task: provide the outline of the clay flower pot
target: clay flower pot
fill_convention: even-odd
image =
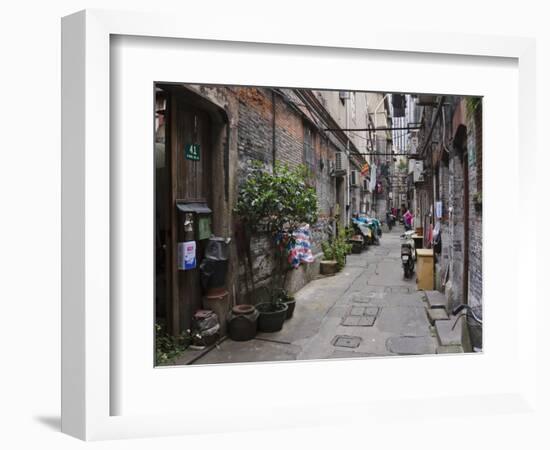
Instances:
[[[337,261],[335,260],[326,260],[320,262],[320,270],[321,274],[326,275],[328,275],[336,273],[338,269],[337,266]]]

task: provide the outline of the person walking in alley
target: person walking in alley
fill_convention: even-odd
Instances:
[[[405,205],[406,204],[402,204],[402,214],[404,226],[405,231],[411,230],[412,226],[412,223],[413,215]]]

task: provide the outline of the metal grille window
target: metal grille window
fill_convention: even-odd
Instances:
[[[312,129],[308,126],[304,124],[304,162],[309,169],[313,171],[315,164],[314,138]]]

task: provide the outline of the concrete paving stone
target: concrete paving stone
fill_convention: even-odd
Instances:
[[[373,285],[369,284],[369,280],[367,277],[365,280],[365,285],[361,290],[362,292],[369,293],[386,293],[385,288],[387,288],[383,285]]]
[[[366,307],[358,306],[352,306],[350,311],[349,312],[349,316],[362,316],[366,314]]]
[[[359,323],[362,316],[346,316],[342,318],[342,320],[341,324],[344,326],[359,326]]]
[[[426,315],[424,307],[383,307],[380,312],[376,324],[377,329],[384,332],[392,333],[396,335],[424,335],[428,334],[429,326],[429,322]]]
[[[428,316],[430,321],[433,323],[437,320],[449,320],[448,314],[444,308],[429,308],[431,309],[427,309]]]
[[[462,346],[462,327],[460,323],[457,323],[453,331],[452,328],[455,322],[454,318],[449,318],[453,320],[439,320],[435,321],[435,325],[438,338],[441,345],[446,346],[457,345]]]
[[[377,298],[373,298],[369,303],[369,306],[388,307],[420,307],[424,308],[424,304],[421,299],[420,295],[417,293],[412,294],[388,294],[381,299]]]
[[[376,315],[362,316],[350,316],[343,317],[341,324],[343,326],[355,326],[360,327],[373,326],[376,319]]]
[[[452,345],[448,346],[438,346],[435,353],[439,354],[460,353],[464,353],[463,347],[460,345]]]
[[[378,307],[371,306],[367,306],[365,309],[365,315],[370,316],[377,316],[379,312],[380,308]]]
[[[207,364],[228,363],[262,362],[269,361],[275,361],[296,360],[297,355],[301,349],[297,346],[288,344],[283,344],[256,339],[240,342],[227,339],[219,345],[219,348],[215,348],[194,363],[197,365]]]
[[[371,293],[357,292],[352,292],[352,293],[346,296],[346,301],[350,303],[358,303],[362,304],[369,303],[374,297],[369,294]]]
[[[349,307],[344,305],[342,306],[333,306],[327,313],[327,317],[337,317],[339,318],[345,316],[349,308]]]
[[[417,289],[408,287],[402,286],[389,286],[385,289],[387,293],[391,293],[408,294],[414,292],[416,292],[416,290]]]
[[[415,355],[434,354],[436,350],[434,339],[429,336],[395,336],[387,339],[386,344],[388,350],[393,353],[401,355]]]
[[[447,300],[444,294],[438,291],[433,290],[431,291],[424,291],[428,304],[430,308],[447,308]]]

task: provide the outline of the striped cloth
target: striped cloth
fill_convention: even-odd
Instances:
[[[305,225],[305,226],[296,230],[293,234],[294,239],[289,241],[287,248],[288,254],[288,261],[291,266],[296,269],[299,267],[301,263],[310,263],[314,262],[314,258],[311,249],[310,229],[309,225]]]

